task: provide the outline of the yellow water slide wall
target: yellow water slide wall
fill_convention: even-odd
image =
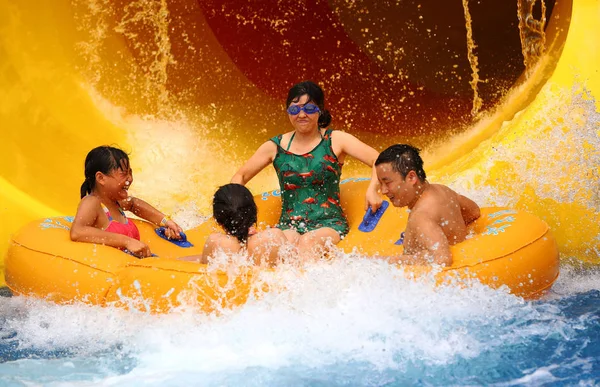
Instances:
[[[435,160],[435,177],[449,184],[460,179],[476,187],[495,187],[490,197],[508,195],[511,205],[535,213],[550,225],[558,241],[562,259],[600,264],[600,165],[600,71],[597,62],[600,57],[600,46],[597,40],[600,14],[600,1],[574,1],[572,5],[572,18],[559,18],[560,29],[569,29],[562,51],[549,49],[531,80],[535,84],[535,76],[545,79],[541,88],[533,93],[527,87],[529,82],[512,90],[496,113],[473,126],[467,140],[457,135],[446,147],[465,149]],[[556,3],[556,9],[567,5]],[[555,67],[547,65],[556,61]],[[551,69],[550,75],[543,73]],[[525,107],[515,107],[525,103]]]
[[[325,83],[327,95],[345,95],[344,79],[357,90],[364,90],[360,77],[336,70],[366,59],[383,62],[382,78],[411,80],[411,70],[394,67],[404,51],[386,49],[393,43],[366,36],[367,27],[353,27],[348,18],[364,21],[371,13],[339,8],[339,2],[316,2],[332,9],[333,25],[347,23],[346,40],[334,40],[333,46],[365,47],[365,56],[349,54],[322,71],[324,79],[317,79],[285,54],[291,64],[289,70],[268,72],[263,63],[244,63],[244,51],[236,49],[236,34],[216,27],[209,5],[238,21],[238,28],[260,22],[244,18],[244,13],[227,13],[227,5],[197,2],[140,1],[119,3],[101,0],[36,2],[0,0],[0,257],[4,255],[11,234],[32,219],[75,212],[86,152],[100,144],[117,144],[131,152],[135,176],[135,193],[165,210],[180,214],[207,213],[212,190],[224,183],[257,145],[286,126],[281,102],[292,83],[307,77]],[[431,178],[464,190],[489,204],[510,205],[531,211],[548,222],[556,235],[562,255],[596,263],[600,260],[599,123],[600,3],[594,0],[559,1],[555,3],[547,30],[547,49],[528,80],[522,76],[481,115],[460,130],[435,133],[436,122],[452,126],[451,114],[435,114],[435,106],[466,106],[465,91],[446,98],[438,78],[424,76],[399,88],[397,82],[385,89],[383,80],[371,86],[371,93],[350,94],[349,110],[338,109],[350,131],[381,149],[392,141],[410,140],[426,147],[426,167]],[[389,93],[396,89],[405,90],[415,115],[399,118],[392,114],[405,99]],[[250,187],[256,192],[275,188],[276,180],[272,173],[262,173]],[[360,108],[378,95],[380,120],[359,115]],[[290,49],[326,37],[301,31],[301,40],[281,43]],[[385,131],[382,127],[408,126],[417,121],[422,131]],[[344,169],[347,176],[365,174],[366,170],[351,164]],[[422,51],[437,44],[426,45],[427,36],[407,34],[409,40],[423,39]],[[279,32],[287,35],[286,20],[268,21],[270,25],[283,26]],[[382,42],[387,58],[368,48]],[[372,76],[369,63],[360,76]],[[442,32],[433,28],[429,42]],[[388,34],[373,24],[371,32]],[[454,77],[468,86],[468,78]],[[430,62],[424,59],[415,71]],[[378,123],[367,129],[364,122]],[[423,117],[436,119],[423,124]]]

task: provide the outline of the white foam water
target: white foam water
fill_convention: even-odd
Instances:
[[[463,384],[470,379],[459,379],[463,362],[478,364],[492,355],[502,355],[509,348],[553,338],[563,342],[571,340],[594,319],[588,315],[573,320],[565,317],[563,307],[555,302],[588,290],[599,275],[568,273],[557,282],[555,294],[546,301],[529,302],[509,294],[506,289],[494,290],[480,284],[465,288],[461,286],[436,286],[431,276],[415,280],[407,279],[402,269],[352,254],[342,254],[337,260],[308,265],[301,270],[285,264],[265,278],[272,290],[238,308],[213,315],[199,315],[185,309],[166,315],[154,315],[117,309],[76,305],[57,305],[21,297],[0,298],[2,320],[0,346],[4,362],[0,364],[0,385],[105,385],[109,386],[156,385],[338,385],[342,384],[379,385],[389,381],[402,382],[414,377],[438,384]],[[505,379],[505,383],[527,384],[548,383],[552,379],[539,367],[514,379]],[[497,367],[510,369],[512,365],[500,362]]]

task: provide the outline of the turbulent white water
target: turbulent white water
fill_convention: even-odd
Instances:
[[[459,369],[461,362],[473,360],[521,343],[556,337],[566,341],[586,326],[587,318],[574,321],[564,317],[560,306],[550,301],[595,289],[598,273],[579,274],[573,269],[567,269],[546,301],[532,303],[498,290],[479,285],[464,289],[459,287],[435,287],[431,277],[416,281],[405,279],[401,270],[382,263],[346,254],[333,262],[323,262],[307,267],[303,273],[292,267],[281,267],[271,280],[271,285],[279,288],[237,309],[224,311],[218,315],[206,316],[182,310],[177,313],[158,316],[115,309],[77,305],[61,306],[19,297],[0,299],[1,331],[0,350],[6,360],[14,360],[0,364],[0,385],[96,385],[119,386],[142,385],[248,385],[323,384],[341,384],[348,376],[350,384],[371,384],[357,378],[362,374],[377,380],[390,372],[392,380],[412,374],[427,376],[426,369]],[[454,380],[444,377],[437,382]]]

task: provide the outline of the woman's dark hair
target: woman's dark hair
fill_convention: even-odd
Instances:
[[[100,172],[104,174],[108,174],[115,169],[129,168],[129,157],[123,150],[109,146],[100,146],[91,150],[86,157],[84,171],[85,179],[81,187],[80,192],[81,198],[92,192],[96,184],[96,173]]]
[[[286,102],[286,108],[289,107],[292,102],[296,102],[304,95],[308,95],[308,102],[311,102],[317,105],[321,111],[319,116],[318,123],[319,128],[324,128],[328,127],[332,119],[331,115],[328,110],[325,109],[324,100],[324,93],[320,86],[311,81],[305,81],[295,85],[289,90]]]
[[[213,216],[219,225],[221,225],[227,233],[237,238],[239,242],[244,243],[247,241],[250,228],[257,222],[257,207],[250,191],[243,185],[231,183],[220,187],[216,192],[213,199]]]
[[[397,144],[389,147],[382,152],[380,154],[375,162],[375,165],[379,165],[385,163],[391,163],[393,170],[401,174],[402,178],[404,179],[412,169],[414,171],[422,182],[426,179],[426,174],[423,168],[423,161],[419,153],[421,149],[405,144]]]

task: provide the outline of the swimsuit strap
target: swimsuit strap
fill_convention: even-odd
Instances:
[[[119,211],[121,214],[126,220],[126,221],[128,220],[126,215],[119,202],[117,202],[117,204]]]
[[[103,210],[107,216],[110,223],[113,219],[108,208],[102,203],[100,203]]]
[[[108,218],[109,222],[113,221],[113,219],[108,208],[101,201],[101,206]],[[128,224],[128,219],[124,211],[118,202],[117,203],[117,204],[119,211],[124,218],[125,218],[126,222],[125,224]]]
[[[286,151],[289,151],[289,149],[293,140],[295,136],[295,130],[291,137],[289,141],[288,145],[286,149]]]
[[[289,151],[289,149],[295,136],[295,132],[296,134],[295,130],[291,137],[287,147],[286,150],[287,151]],[[319,127],[319,133],[321,137],[322,140],[323,138],[323,133],[322,135],[321,131]],[[327,131],[326,132],[327,134]]]

